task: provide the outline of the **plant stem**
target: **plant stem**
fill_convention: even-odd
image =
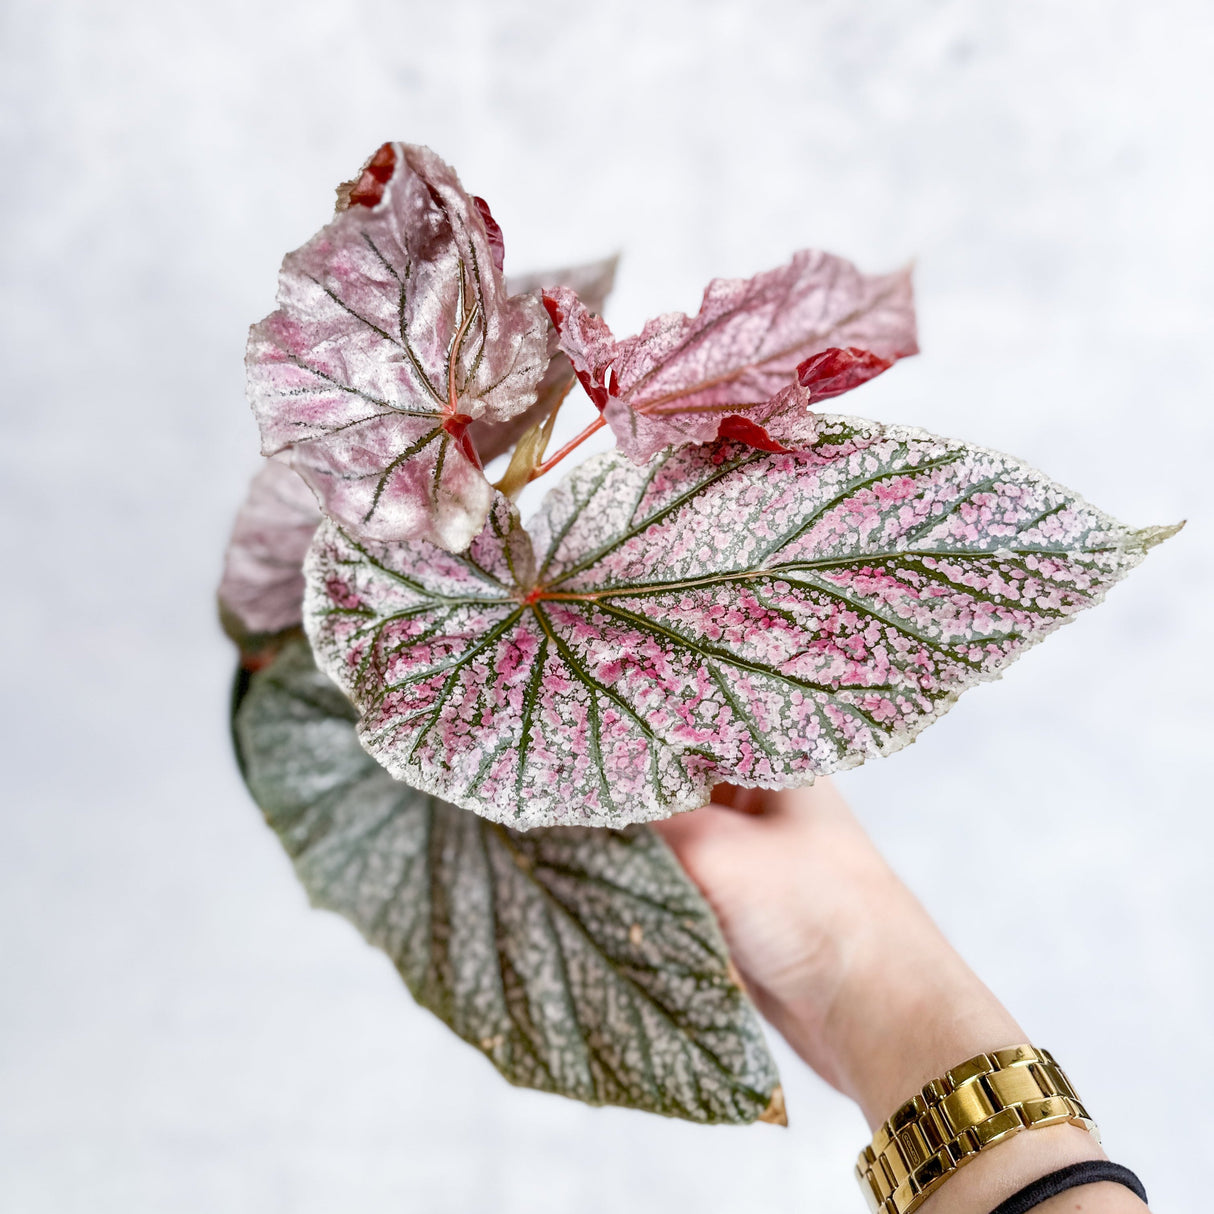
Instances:
[[[537,466],[530,475],[529,480],[534,480],[548,471],[589,437],[605,426],[605,419],[600,415],[583,431],[568,442],[552,456]]]

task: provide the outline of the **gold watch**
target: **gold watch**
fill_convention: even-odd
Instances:
[[[873,1214],[911,1214],[947,1178],[983,1150],[1023,1130],[1071,1122],[1089,1131],[1099,1142],[1099,1131],[1050,1052],[1027,1045],[1019,1045],[973,1057],[924,1086],[921,1092],[902,1105],[876,1131],[870,1145],[861,1152],[855,1171]]]

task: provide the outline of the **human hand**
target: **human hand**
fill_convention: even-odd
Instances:
[[[858,1103],[873,1128],[925,1083],[970,1056],[1030,1040],[1014,1018],[955,951],[914,896],[889,867],[829,780],[808,788],[777,792],[718,786],[712,805],[655,824],[717,914],[742,980],[762,1013],[817,1074]],[[1061,1125],[1016,1135],[996,1150],[982,1154],[935,1193],[924,1208],[934,1214],[988,1209],[1029,1181],[1070,1163],[1106,1157],[1094,1138],[1075,1126]],[[1108,1183],[1086,1187],[1090,1211],[1145,1211],[1131,1192]],[[1066,1195],[1039,1207],[1044,1214]]]
[[[809,788],[777,792],[719,786],[709,807],[659,823],[658,827],[716,912],[742,977],[757,1006],[808,1064],[832,1085],[857,1100],[874,1125],[926,1081],[972,1053],[1025,1039],[1019,1026],[954,951],[914,897],[885,862],[832,784],[824,779]],[[982,1041],[966,1053],[969,1041]]]

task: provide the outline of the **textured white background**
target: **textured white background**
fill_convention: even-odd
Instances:
[[[255,459],[256,433],[241,396],[245,326],[271,308],[277,261],[327,219],[334,186],[386,137],[431,143],[493,205],[514,269],[625,250],[610,317],[624,333],[657,310],[692,307],[712,274],[752,274],[813,243],[880,271],[916,257],[923,354],[847,400],[848,408],[1014,451],[1134,524],[1191,520],[1107,602],[963,703],[910,750],[840,781],[888,854],[1035,1038],[1058,1052],[1103,1124],[1111,1156],[1139,1169],[1159,1209],[1194,1207],[1194,1163],[1214,1142],[1210,788],[1211,398],[1214,22],[1206,0],[975,4],[965,0],[554,4],[497,0],[216,0],[194,5],[132,0],[8,0],[0,8],[3,469],[3,807],[0,811],[0,1208],[15,1214],[603,1212],[860,1210],[850,1163],[865,1134],[859,1114],[781,1050],[793,1128],[703,1129],[518,1091],[408,999],[388,964],[339,919],[309,911],[284,857],[238,783],[224,730],[231,656],[211,607],[223,537]]]

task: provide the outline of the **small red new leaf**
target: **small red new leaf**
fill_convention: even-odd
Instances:
[[[338,188],[338,210],[344,210],[353,205],[374,207],[381,201],[386,184],[391,179],[396,163],[396,153],[391,143],[384,143],[368,162],[357,179]]]
[[[840,395],[868,381],[889,368],[894,360],[881,357],[870,351],[851,347],[846,349],[832,348],[807,359],[797,367],[797,382],[809,390],[815,403]]]
[[[775,453],[787,453],[789,449],[771,438],[765,429],[750,418],[736,414],[730,414],[721,421],[718,430],[718,436],[722,439],[727,439],[741,442],[755,448]]]
[[[711,281],[695,318],[672,312],[649,321],[640,334],[617,342],[603,321],[589,312],[572,291],[558,288],[545,293],[544,302],[561,336],[560,348],[568,355],[584,386],[613,429],[621,447],[635,462],[644,463],[664,447],[707,442],[737,432],[737,422],[722,430],[724,418],[741,417],[756,427],[749,432],[764,450],[785,450],[811,443],[810,405],[859,385],[917,349],[909,271],[874,277],[862,275],[851,263],[821,252],[801,251],[786,265],[748,279]]]

